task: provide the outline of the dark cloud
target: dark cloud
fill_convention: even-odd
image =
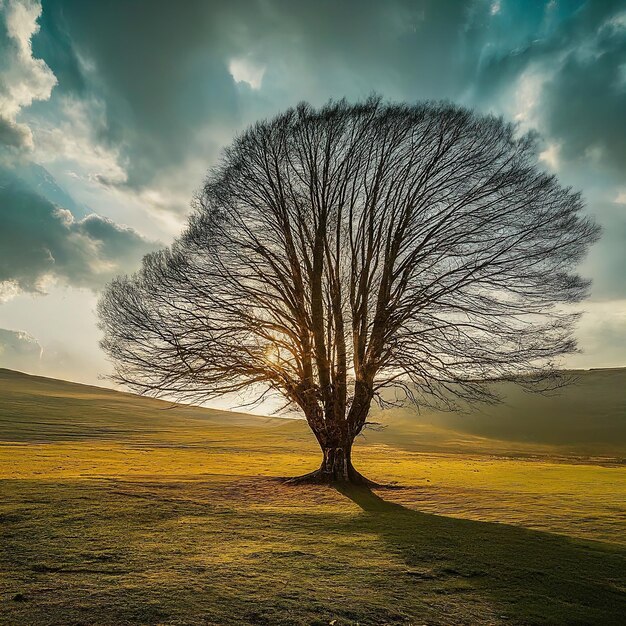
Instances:
[[[626,171],[626,26],[609,23],[602,25],[589,47],[572,50],[567,56],[560,70],[544,88],[541,99],[545,112],[546,129],[550,136],[561,138],[563,155],[572,160],[593,158],[593,151],[597,149],[597,156],[606,167],[623,176]]]
[[[127,162],[128,186],[140,188],[157,178],[161,168],[179,164],[184,160],[199,129],[212,117],[226,122],[237,109],[236,90],[227,67],[215,49],[217,25],[211,18],[211,3],[190,1],[182,5],[169,2],[115,2],[105,3],[57,2],[53,0],[42,5],[46,20],[33,46],[56,72],[61,90],[81,96],[94,95],[106,103],[106,123],[96,129],[99,141],[120,149]],[[68,34],[59,45],[51,32],[63,23],[63,32]],[[94,69],[91,73],[75,61],[79,55]]]
[[[562,181],[582,189],[590,211],[604,227],[603,239],[593,249],[584,269],[593,280],[594,305],[611,306],[607,301],[626,297],[626,206],[610,201],[626,191],[626,9],[623,0],[321,0],[184,0],[106,0],[44,0],[41,16],[36,1],[22,0],[30,19],[14,22],[10,33],[5,16],[22,1],[0,3],[0,145],[8,146],[3,163],[25,149],[34,150],[29,158],[44,163],[77,199],[144,229],[172,233],[206,170],[214,163],[219,150],[250,122],[273,115],[303,99],[318,105],[330,98],[360,99],[375,91],[392,100],[447,99],[513,117],[523,95],[532,101],[526,123],[537,127],[556,156],[553,165]],[[90,213],[41,169],[24,162],[0,173],[0,281],[13,280],[21,289],[36,291],[49,273],[68,284],[96,288],[116,272],[132,270],[151,245],[136,232]],[[148,215],[158,216],[149,227],[144,221]]]
[[[95,95],[106,103],[106,122],[96,129],[100,140],[121,150],[129,178],[124,184],[137,189],[157,181],[163,169],[180,165],[188,156],[211,152],[200,135],[203,128],[238,130],[255,117],[272,114],[302,98],[320,102],[339,95],[357,98],[376,90],[387,96],[404,99],[435,98],[470,99],[484,108],[491,108],[504,91],[512,90],[526,69],[539,65],[553,73],[540,96],[542,130],[563,145],[563,155],[574,158],[596,147],[611,169],[624,168],[625,45],[624,26],[610,23],[625,8],[621,0],[586,1],[582,0],[531,0],[522,3],[511,0],[395,0],[383,2],[360,0],[305,2],[286,0],[252,0],[247,2],[188,0],[182,4],[162,0],[92,3],[76,0],[45,0],[39,33],[33,37],[33,49],[53,70],[59,82],[58,94]],[[227,67],[233,58],[243,58],[263,68],[264,90],[238,88]]]
[[[54,71],[59,81],[59,93],[71,91],[84,97],[86,90],[106,101],[106,124],[99,129],[99,139],[119,148],[126,159],[128,179],[124,184],[137,189],[153,182],[164,168],[179,166],[191,154],[206,155],[207,167],[214,156],[209,139],[200,139],[203,127],[228,136],[258,116],[269,115],[303,98],[320,102],[334,96],[363,97],[375,89],[388,95],[405,98],[458,97],[469,78],[465,66],[470,37],[465,29],[469,4],[460,0],[443,3],[438,0],[350,1],[293,2],[285,0],[269,0],[245,2],[189,0],[181,4],[164,1],[87,3],[83,1],[44,1],[41,33],[34,37],[33,48]],[[230,61],[240,58],[263,67],[265,89],[261,95],[236,83],[228,68]],[[92,73],[76,61],[79,57],[94,68]]]
[[[28,161],[24,161],[20,163],[17,163],[13,169],[15,175],[31,188],[31,190],[56,205],[70,210],[75,218],[82,218],[93,212],[89,208],[84,205],[78,204],[68,192],[60,186],[51,174],[41,165]]]
[[[530,23],[519,14],[526,9],[526,4],[508,2],[503,4],[485,48],[481,68],[474,87],[475,100],[482,106],[488,107],[503,96],[508,98],[525,71],[534,70],[545,77],[545,83],[536,86],[537,119],[531,120],[549,140],[554,140],[561,146],[561,156],[571,161],[599,160],[605,168],[622,177],[626,169],[626,72],[626,13],[622,0],[607,0],[596,2],[575,0],[568,2],[533,2],[534,10],[528,10],[528,16],[534,16]],[[504,33],[509,33],[508,43],[500,37]]]
[[[39,18],[40,31],[32,38],[32,51],[34,57],[44,59],[58,80],[58,90],[62,93],[70,92],[76,94],[83,94],[88,90],[83,74],[83,69],[72,40],[69,34],[63,11],[61,5],[49,4]]]
[[[22,291],[41,292],[43,278],[52,276],[70,285],[97,289],[117,273],[131,271],[137,267],[142,256],[158,245],[144,239],[134,230],[116,224],[106,218],[93,214],[79,220],[75,219],[71,212],[54,204],[35,191],[12,171],[6,168],[0,168],[0,250],[0,283],[10,284]]]

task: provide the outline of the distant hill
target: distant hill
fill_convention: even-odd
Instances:
[[[383,410],[373,408],[371,421],[380,423],[380,428],[367,429],[356,443],[385,444],[416,451],[519,456],[549,455],[626,458],[626,368],[569,372],[576,382],[550,397],[529,394],[512,385],[500,384],[499,389],[505,401],[501,405],[476,407],[466,414],[445,413],[408,407]],[[297,450],[304,444],[314,445],[314,441],[304,421],[260,416],[170,403],[114,390],[25,374],[0,368],[0,441],[39,441],[101,439],[131,442],[146,438],[164,445],[174,441],[195,445],[219,441],[249,440],[280,437]]]
[[[385,439],[408,443],[415,440],[411,433],[419,434],[417,428],[429,425],[443,432],[455,431],[460,434],[525,445],[529,447],[556,446],[563,451],[584,455],[608,454],[626,457],[626,368],[600,369],[566,371],[571,383],[550,395],[531,394],[510,383],[495,383],[496,390],[503,400],[502,404],[474,406],[466,413],[440,412],[426,409],[419,412],[412,406],[375,412],[373,418],[385,424],[388,432],[381,435]]]
[[[261,428],[284,425],[283,419],[174,404],[114,390],[32,375],[0,368],[0,440],[11,441],[42,441],[76,439],[112,439],[119,440],[158,435],[165,439],[168,432],[184,431],[192,433],[209,425]]]

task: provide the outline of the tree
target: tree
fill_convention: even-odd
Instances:
[[[547,379],[556,357],[576,350],[571,328],[577,316],[563,306],[582,300],[589,286],[573,270],[599,232],[597,226],[581,214],[581,196],[539,168],[534,134],[518,136],[515,125],[446,103],[389,104],[373,97],[362,103],[331,102],[317,110],[304,103],[268,121],[258,122],[236,138],[207,178],[185,230],[170,248],[146,256],[138,274],[113,280],[98,303],[104,347],[116,365],[115,379],[141,393],[187,401],[204,401],[253,387],[261,396],[276,391],[303,413],[323,452],[321,467],[303,480],[367,482],[351,465],[353,439],[365,428],[371,403],[391,388],[397,401],[426,402],[433,398],[453,408],[461,401],[496,400],[489,379],[514,380],[523,384]]]

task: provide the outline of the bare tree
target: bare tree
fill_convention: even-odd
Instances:
[[[422,403],[433,397],[453,407],[456,400],[494,400],[489,378],[536,382],[551,373],[553,359],[576,349],[571,330],[576,316],[560,305],[581,301],[589,285],[572,271],[598,233],[597,225],[581,215],[581,197],[538,168],[535,136],[517,136],[515,125],[448,104],[387,104],[375,97],[361,103],[332,102],[317,110],[304,103],[269,121],[258,122],[234,140],[208,178],[184,233],[170,248],[145,257],[142,269],[132,277],[118,278],[109,285],[99,304],[104,348],[116,363],[116,380],[140,393],[201,402],[248,388],[277,392],[303,413],[322,450],[323,464],[305,480],[366,482],[350,463],[353,441],[366,425],[370,405],[385,388],[393,388],[397,398]]]

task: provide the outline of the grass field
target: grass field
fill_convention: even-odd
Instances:
[[[625,371],[590,373],[560,399],[528,400],[532,414],[525,432],[513,420],[522,400],[512,395],[507,406],[461,422],[454,417],[425,413],[417,420],[406,411],[395,410],[376,417],[389,427],[359,439],[354,464],[368,477],[397,487],[374,490],[290,487],[276,479],[314,469],[319,463],[317,447],[303,423],[166,404],[121,393],[0,370],[0,623],[13,624],[471,624],[623,624],[626,613],[626,468],[623,461]],[[558,425],[569,412],[571,437],[557,437]],[[538,426],[540,411],[557,416],[551,428]],[[589,419],[603,425],[593,438],[583,437]],[[495,423],[497,417],[510,421],[509,426]]]

